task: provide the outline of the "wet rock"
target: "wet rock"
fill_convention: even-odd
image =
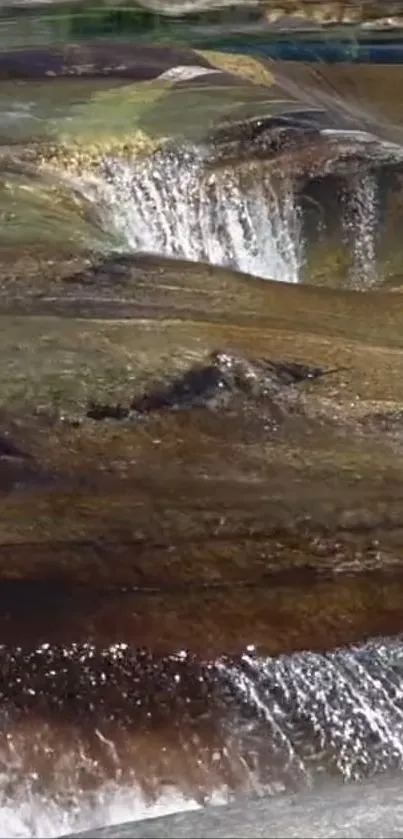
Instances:
[[[252,157],[262,157],[266,159],[286,150],[295,150],[310,142],[319,138],[319,131],[310,123],[302,124],[296,118],[284,116],[259,118],[221,128],[216,131],[208,138],[214,149],[217,160],[244,159],[248,160]]]
[[[38,464],[32,454],[24,450],[13,441],[12,437],[8,431],[0,432],[0,495],[5,496],[17,493],[42,492],[55,486],[57,482],[56,476],[52,474]]]
[[[375,737],[370,722],[361,740],[363,716],[351,713],[344,730],[336,727],[352,689],[349,680],[323,734],[310,711],[318,706],[320,720],[328,709],[329,691],[314,691],[318,660],[313,652],[402,629],[403,532],[401,527],[403,450],[401,441],[381,426],[389,411],[399,419],[403,403],[403,312],[401,295],[365,295],[267,282],[228,270],[151,256],[86,253],[58,262],[57,248],[47,254],[54,263],[45,270],[46,248],[11,255],[9,246],[0,271],[0,394],[5,418],[0,447],[0,668],[7,725],[6,760],[18,754],[18,776],[68,797],[68,773],[92,790],[106,779],[132,780],[133,758],[140,765],[141,785],[156,793],[167,778],[202,801],[218,782],[235,791],[257,777],[244,761],[252,752],[265,781],[301,782],[305,777],[302,750],[311,766],[324,758],[337,772],[341,741],[345,773],[397,765],[393,724],[387,737]],[[253,673],[253,661],[244,659],[245,647],[252,644],[271,656],[308,648],[304,704],[297,714],[293,694],[279,694],[279,681],[273,680],[273,695],[287,711],[287,725],[297,725],[298,754],[290,760],[290,752],[259,708],[253,714],[238,689]],[[238,745],[228,736],[228,706],[245,734]],[[226,670],[219,689],[212,673],[217,659]],[[260,127],[253,124],[247,141],[259,147]],[[298,119],[309,137],[312,126],[302,107]],[[377,704],[386,695],[372,670],[374,680]],[[329,664],[331,683],[346,663]],[[267,671],[257,693],[267,702]],[[138,646],[146,647],[145,655],[131,653]]]
[[[361,838],[368,836],[399,836],[403,828],[403,816],[400,797],[401,777],[389,774],[384,777],[354,785],[327,784],[318,792],[301,792],[297,795],[252,799],[245,797],[240,801],[226,806],[210,807],[189,813],[180,812],[167,816],[118,824],[86,832],[71,834],[82,839],[153,839],[184,839],[189,835],[206,839],[223,839],[228,835],[238,838],[259,839],[267,833],[274,837],[303,837],[308,834],[318,839],[336,839],[341,836]]]
[[[0,458],[15,458],[20,459],[31,460],[32,456],[27,452],[22,451],[20,447],[16,445],[7,433],[0,434]]]
[[[324,654],[309,652],[274,659],[257,653],[252,645],[235,656],[223,655],[211,660],[196,656],[183,649],[167,656],[121,643],[100,647],[90,642],[59,645],[46,642],[36,647],[29,644],[0,650],[0,666],[5,682],[0,700],[4,715],[4,754],[13,767],[7,795],[18,794],[18,784],[24,781],[33,799],[42,791],[42,807],[48,805],[44,788],[70,814],[101,790],[128,787],[133,796],[133,764],[136,768],[136,788],[150,805],[163,792],[167,777],[177,792],[199,804],[208,805],[216,788],[240,795],[256,792],[303,791],[317,787],[323,796],[328,775],[346,781],[401,768],[399,713],[395,690],[401,673],[399,640],[384,639]],[[374,732],[374,716],[386,698],[388,714]],[[338,677],[331,691],[325,689],[336,669]],[[354,713],[358,686],[362,713]],[[27,613],[34,612],[27,600]],[[17,767],[11,762],[18,755]],[[344,743],[341,760],[340,741]]]
[[[135,49],[129,44],[121,43],[118,56],[116,52],[116,46],[105,43],[93,43],[83,45],[70,45],[58,47],[49,47],[7,52],[3,50],[0,54],[0,79],[19,79],[23,78],[52,79],[56,77],[94,77],[101,76],[127,78],[143,81],[156,78],[164,72],[176,66],[197,65],[202,68],[212,67],[201,55],[196,59],[193,50],[166,46],[162,47],[137,44]]]
[[[215,22],[227,31],[231,29],[234,18],[238,28],[251,22],[256,22],[262,26],[265,19],[272,25],[281,22],[285,28],[304,27],[327,27],[333,24],[345,24],[376,25],[378,20],[395,21],[400,12],[399,3],[394,0],[376,0],[360,3],[350,0],[342,2],[332,2],[320,0],[284,0],[274,3],[263,0],[238,0],[234,3],[229,0],[178,0],[171,2],[164,0],[138,0],[138,5],[156,14],[184,18],[188,15],[191,23]]]
[[[278,418],[282,416],[279,406],[273,403],[272,398],[281,394],[286,388],[304,381],[318,379],[332,371],[327,371],[295,362],[285,363],[266,360],[254,362],[233,353],[218,351],[214,351],[206,364],[192,367],[181,376],[160,389],[156,389],[137,398],[125,409],[120,405],[112,406],[92,404],[86,415],[92,419],[122,419],[163,410],[179,410],[200,407],[218,410],[229,406],[232,400],[237,394],[245,396],[250,399],[266,398],[273,413]]]
[[[249,633],[271,652],[317,645],[343,643],[375,631],[394,631],[401,623],[400,571],[403,557],[401,525],[401,451],[397,441],[358,420],[370,412],[402,408],[402,295],[364,295],[261,281],[227,270],[151,256],[95,258],[80,266],[64,264],[59,279],[55,267],[45,274],[40,266],[12,263],[11,253],[2,265],[0,333],[2,407],[10,418],[10,438],[18,451],[29,452],[45,473],[58,476],[57,486],[32,484],[33,491],[3,495],[0,520],[1,583],[15,581],[13,600],[1,625],[3,638],[71,639],[127,639],[168,650],[192,643],[196,650],[239,649]],[[45,608],[26,621],[27,592],[39,599],[41,582],[53,580],[52,602],[58,606],[58,623]],[[144,412],[140,422],[96,422],[85,415],[91,402],[116,407],[115,416],[134,418],[136,404]],[[24,316],[11,292],[25,290]],[[224,394],[224,408],[216,409],[217,394]],[[71,592],[65,607],[62,592]]]
[[[226,375],[226,364],[222,365],[213,358],[212,363],[191,369],[180,378],[175,381],[164,390],[158,391],[145,395],[132,403],[131,410],[140,413],[147,413],[165,408],[174,409],[187,408],[200,406],[218,408],[221,404],[225,405],[231,397],[231,390],[233,390],[233,383],[231,375]]]

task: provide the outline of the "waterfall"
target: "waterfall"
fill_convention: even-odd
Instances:
[[[305,652],[273,659],[260,657],[250,651],[245,652],[238,663],[221,661],[217,666],[239,711],[238,720],[251,749],[253,741],[257,763],[262,767],[266,761],[265,750],[270,742],[277,774],[298,785],[304,784],[311,786],[321,775],[329,773],[341,776],[345,781],[358,780],[386,769],[403,769],[403,650],[401,638],[385,641],[379,640],[322,654]],[[260,724],[251,726],[252,718],[260,720]],[[246,730],[244,720],[247,713],[248,722]]]
[[[342,222],[352,249],[352,267],[350,273],[350,286],[364,290],[374,287],[379,281],[379,268],[376,255],[376,238],[378,219],[378,186],[376,176],[372,173],[366,173],[351,179],[348,191],[344,195],[342,211]]]
[[[146,655],[123,644],[100,649],[90,644],[55,647],[47,643],[30,651],[0,647],[0,663],[9,676],[2,689],[2,744],[0,752],[0,831],[9,836],[56,836],[64,832],[200,806],[195,790],[204,789],[206,800],[219,803],[230,799],[233,785],[262,794],[275,794],[281,790],[317,788],[332,775],[346,781],[362,779],[383,771],[403,769],[403,638],[381,639],[325,653],[302,652],[274,658],[258,654],[252,646],[236,657],[224,656],[204,663],[185,651],[160,658]],[[145,796],[141,778],[152,753],[147,785],[155,790],[151,800]]]
[[[114,235],[118,248],[124,251],[143,252],[223,266],[267,279],[296,283],[301,280],[308,249],[316,244],[304,241],[300,199],[286,173],[256,166],[250,173],[237,166],[214,169],[207,167],[207,155],[202,149],[186,148],[179,152],[161,151],[146,158],[129,161],[119,158],[105,157],[96,176],[81,177],[80,189],[95,207],[102,226]],[[341,224],[352,255],[351,266],[347,280],[349,287],[366,290],[379,282],[376,245],[379,210],[378,201],[378,182],[375,174],[365,172],[348,178],[341,200]]]
[[[148,158],[129,163],[121,160],[106,158],[101,167],[100,178],[86,179],[81,188],[96,205],[106,229],[114,231],[124,249],[207,262],[228,267],[265,278],[298,283],[303,254],[298,208],[292,191],[286,179],[278,177],[275,188],[266,174],[246,185],[235,169],[225,173],[207,170],[202,152],[187,149],[179,154],[160,152]]]

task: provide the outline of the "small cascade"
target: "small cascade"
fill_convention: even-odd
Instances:
[[[0,751],[0,831],[11,836],[56,836],[72,830],[195,807],[204,801],[226,801],[238,790],[271,795],[282,791],[320,788],[331,776],[346,781],[363,779],[388,770],[403,770],[403,638],[373,640],[367,643],[322,654],[308,651],[274,658],[258,655],[252,646],[235,658],[223,656],[213,661],[200,661],[185,651],[161,658],[139,652],[125,644],[99,649],[89,644],[59,648],[46,644],[30,652],[0,648],[1,664],[8,667],[9,679],[2,692],[2,745]]]
[[[236,169],[224,173],[206,171],[203,154],[194,150],[186,150],[178,154],[160,152],[149,158],[130,163],[115,159],[105,159],[98,180],[87,179],[83,187],[85,194],[96,203],[105,228],[114,230],[123,248],[221,265],[265,278],[297,283],[303,256],[298,207],[286,178],[278,178],[276,188],[264,174],[246,187]]]
[[[272,760],[271,775],[275,764],[277,775],[298,786],[303,782],[310,786],[322,775],[335,774],[347,781],[358,780],[381,771],[403,768],[403,649],[400,639],[385,641],[371,641],[364,645],[322,654],[306,652],[274,659],[258,657],[251,651],[245,653],[238,664],[218,662],[222,679],[227,683],[230,695],[238,704],[239,730],[243,729],[251,751],[255,751],[257,763],[261,769],[266,761],[267,743],[271,743],[276,760]],[[252,719],[261,721],[252,725]],[[245,728],[245,716],[249,721]]]
[[[372,173],[365,173],[349,182],[349,188],[344,195],[342,211],[342,221],[352,252],[352,266],[350,271],[349,286],[366,291],[379,283],[379,267],[377,263],[376,246],[376,238],[379,212],[378,201],[378,185],[376,176]]]
[[[304,205],[286,173],[256,166],[249,172],[237,166],[213,169],[206,166],[206,150],[190,147],[179,152],[161,151],[149,157],[131,162],[115,158],[105,158],[96,177],[88,175],[80,180],[80,189],[93,204],[102,227],[115,237],[118,247],[124,251],[144,252],[227,267],[258,277],[296,284],[303,279],[308,254],[315,251],[317,239],[314,233],[307,237],[303,222]],[[367,290],[379,285],[379,268],[377,256],[377,232],[380,212],[378,179],[376,174],[367,171],[346,179],[338,207],[340,232],[351,255],[346,285],[350,288]],[[333,186],[329,183],[329,199]],[[326,190],[322,201],[327,203]]]

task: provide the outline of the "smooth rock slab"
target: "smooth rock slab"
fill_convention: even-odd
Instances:
[[[93,635],[101,644],[123,639],[164,651],[190,645],[200,653],[235,651],[252,642],[273,653],[309,646],[319,648],[401,629],[402,506],[402,296],[345,293],[260,281],[228,271],[163,259],[134,257],[109,259],[59,277],[5,262],[0,279],[0,350],[1,354],[0,471],[2,500],[0,520],[0,572],[6,591],[2,638],[66,643]],[[50,610],[35,610],[27,621],[26,602],[44,602],[50,589],[52,605],[59,603],[59,621],[53,621]],[[211,363],[212,353],[226,363],[221,371]],[[334,371],[331,375],[311,376],[315,370]]]
[[[367,839],[386,839],[403,836],[403,807],[401,801],[402,779],[386,777],[358,785],[329,787],[315,793],[304,793],[294,796],[278,797],[253,801],[244,800],[230,805],[173,815],[108,827],[74,835],[86,839],[162,839],[185,839],[190,836],[200,839],[224,839],[229,836],[233,839],[261,839],[265,837],[295,839],[310,836],[316,839]]]

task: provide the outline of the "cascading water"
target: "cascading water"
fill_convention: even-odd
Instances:
[[[196,801],[190,801],[174,790],[161,796],[154,804],[147,802],[135,786],[121,786],[115,783],[106,784],[93,795],[86,794],[78,788],[70,796],[69,806],[64,807],[44,794],[32,792],[32,779],[29,777],[25,785],[21,785],[18,797],[12,801],[3,795],[0,807],[0,827],[1,835],[21,839],[36,839],[61,836],[73,830],[77,831],[91,829],[132,819],[149,818],[160,815],[167,815],[174,812],[199,808]],[[0,777],[0,784],[6,786],[7,780]],[[217,804],[225,800],[217,796]]]
[[[100,651],[89,644],[62,649],[44,645],[28,654],[19,649],[1,651],[2,662],[7,665],[8,683],[2,691],[2,721],[3,743],[0,755],[0,831],[13,837],[56,836],[64,832],[200,806],[200,793],[213,802],[226,801],[234,788],[269,794],[288,789],[315,788],[332,775],[347,780],[365,778],[385,769],[403,769],[403,640],[380,640],[324,654],[305,652],[275,659],[257,655],[252,647],[237,659],[222,658],[203,664],[184,651],[159,662],[120,644]],[[156,747],[148,769],[161,775],[144,786],[142,780],[154,739]],[[181,768],[176,781],[172,734],[176,733]],[[165,716],[174,696],[182,715]],[[155,727],[152,697],[157,690],[156,713],[164,709]],[[117,715],[111,700],[112,696],[126,708]],[[74,702],[83,703],[81,715],[71,715]],[[42,708],[41,717],[33,716],[29,705]],[[149,721],[143,732],[137,713]],[[206,712],[215,725],[205,728]],[[237,768],[230,782],[228,773],[230,766]],[[194,776],[194,792],[187,781]]]
[[[235,166],[214,170],[205,165],[209,157],[204,149],[187,148],[180,152],[164,151],[132,162],[106,157],[100,167],[97,177],[87,175],[80,180],[80,190],[93,202],[102,227],[113,233],[121,249],[181,258],[224,266],[263,278],[298,283],[303,277],[307,248],[311,246],[304,239],[300,198],[286,174],[277,170],[273,175],[263,166],[249,176]],[[351,252],[351,263],[346,280],[349,287],[364,290],[375,286],[379,281],[376,247],[378,216],[378,182],[375,174],[367,172],[347,179],[341,202],[341,224]]]
[[[344,196],[342,221],[351,244],[353,255],[353,262],[350,274],[350,285],[359,289],[368,289],[375,286],[379,280],[379,269],[376,256],[376,237],[378,218],[378,186],[375,174],[367,173],[350,180],[349,189]]]
[[[303,255],[298,207],[286,178],[278,178],[276,189],[268,176],[263,174],[261,180],[245,187],[239,174],[234,170],[225,174],[206,171],[204,152],[191,149],[180,154],[161,152],[149,158],[130,163],[115,159],[104,159],[98,180],[87,178],[82,186],[86,195],[96,203],[104,225],[109,231],[112,227],[126,249],[182,258],[225,266],[258,276],[293,283],[298,282]]]
[[[403,648],[400,640],[383,642],[373,640],[364,645],[323,654],[308,652],[266,660],[246,652],[237,666],[217,663],[222,677],[251,715],[252,708],[261,721],[261,728],[270,732],[278,747],[277,760],[291,779],[313,783],[315,775],[330,772],[342,775],[345,780],[356,780],[387,768],[403,768]],[[257,744],[262,734],[256,727],[254,734]]]

